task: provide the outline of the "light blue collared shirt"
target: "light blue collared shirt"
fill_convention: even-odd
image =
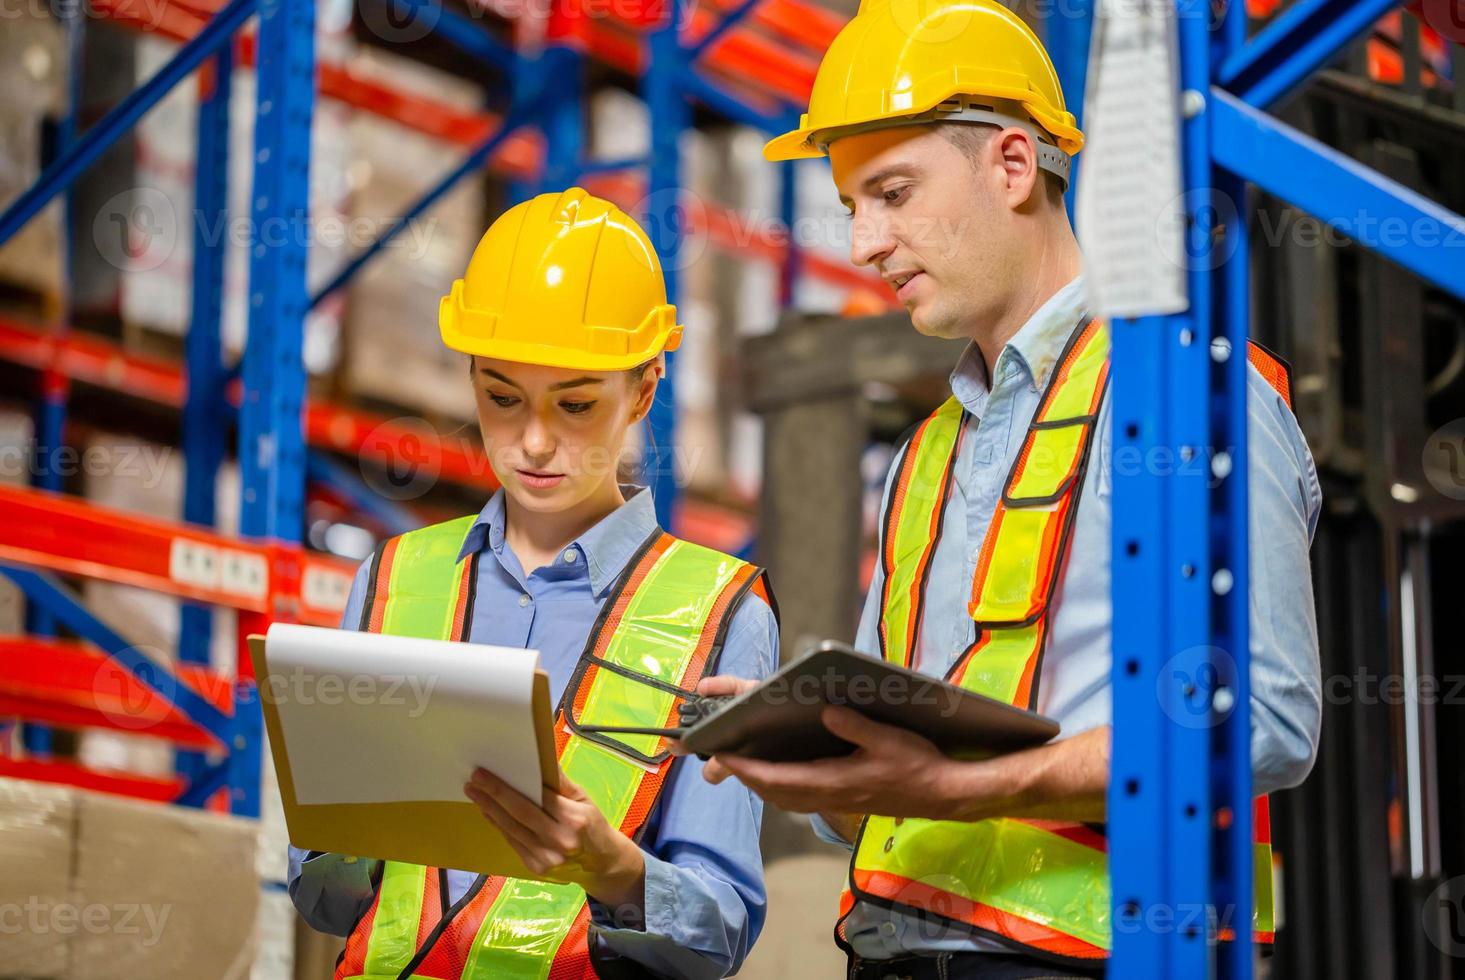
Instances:
[[[1254,791],[1259,795],[1299,784],[1310,770],[1316,751],[1321,713],[1321,682],[1308,551],[1321,507],[1321,492],[1310,452],[1291,410],[1253,367],[1249,373],[1248,410],[1251,576],[1251,718]],[[979,552],[997,501],[1051,373],[1085,308],[1081,277],[1061,289],[1024,324],[999,355],[990,382],[979,348],[970,344],[951,375],[952,392],[972,417],[955,466],[954,483],[930,569],[916,667],[924,673],[941,676],[975,639],[975,624],[965,610]],[[1042,664],[1036,710],[1060,722],[1064,738],[1110,723],[1111,616],[1110,571],[1112,407],[1106,395],[1098,417],[1093,460],[1086,473],[1066,571],[1055,593],[1048,644]],[[1001,949],[995,944],[861,902],[845,922],[845,934],[860,957],[887,959],[922,951]],[[857,649],[877,653],[882,575],[877,565],[857,635]],[[815,816],[814,829],[827,841],[848,845]]]
[[[760,933],[767,909],[759,839],[763,803],[735,779],[714,786],[702,779],[702,761],[688,756],[675,761],[641,841],[646,863],[644,927],[617,927],[606,910],[591,902],[594,941],[605,949],[648,966],[660,975],[698,979],[722,977],[737,969]],[[552,563],[526,576],[517,557],[505,543],[505,515],[502,489],[488,501],[467,535],[462,554],[480,553],[469,641],[539,650],[556,704],[567,685],[603,603],[637,549],[657,525],[650,492],[627,487],[628,501],[570,544]],[[377,862],[324,854],[306,860],[307,852],[290,847],[289,891],[304,919],[319,931],[347,936],[375,895],[370,879]],[[769,604],[750,593],[734,614],[716,673],[761,680],[777,668],[778,632]],[[364,603],[370,562],[359,568],[342,618],[342,628],[357,628]],[[450,899],[456,901],[477,877],[468,871],[449,872]]]

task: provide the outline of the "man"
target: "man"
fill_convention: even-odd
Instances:
[[[828,155],[840,197],[852,215],[851,261],[881,273],[923,334],[972,341],[951,375],[953,398],[919,427],[897,455],[885,491],[879,563],[859,625],[857,647],[1058,719],[1063,737],[1049,745],[984,762],[953,761],[920,737],[840,708],[825,709],[827,727],[859,748],[846,759],[787,765],[718,756],[704,770],[711,781],[736,776],[766,800],[790,811],[813,813],[820,836],[856,849],[836,937],[851,957],[852,978],[1100,976],[1109,948],[1109,896],[1103,830],[1110,744],[1110,403],[1106,395],[1108,333],[1084,312],[1080,253],[1061,200],[1071,157],[1083,144],[1045,49],[1019,18],[990,0],[866,0],[824,56],[801,128],[771,141],[764,152],[773,161]],[[1320,686],[1308,553],[1321,499],[1304,438],[1283,398],[1252,368],[1249,391],[1253,773],[1258,795],[1297,784],[1310,770],[1319,736]],[[1258,881],[1257,929],[1270,930],[1269,881]],[[703,690],[727,694],[739,685],[712,679]]]

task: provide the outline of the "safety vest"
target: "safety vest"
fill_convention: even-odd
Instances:
[[[870,816],[860,825],[835,938],[848,952],[843,923],[858,900],[955,925],[1019,949],[1087,963],[1107,956],[1111,947],[1107,841],[1102,827],[1070,822],[1008,818],[964,822]],[[1004,487],[980,550],[968,610],[977,625],[976,640],[956,661],[945,679],[969,690],[1034,710],[1053,597],[1063,569],[1109,371],[1109,337],[1104,324],[1089,319],[1075,330],[1050,380]],[[963,407],[952,397],[914,430],[890,494],[882,532],[883,583],[879,641],[884,658],[909,668],[918,646],[926,583],[966,422]],[[1260,796],[1254,806],[1255,909],[1253,923],[1258,941],[1272,941],[1272,874],[1267,800]],[[1286,399],[1286,367],[1256,346],[1248,356]]]
[[[674,761],[658,736],[615,736],[581,731],[581,726],[665,727],[677,724],[677,690],[691,688],[717,660],[733,612],[750,589],[766,597],[760,569],[737,559],[672,537],[658,529],[643,543],[607,599],[559,707],[555,727],[559,765],[568,778],[583,788],[611,822],[633,839],[642,829]],[[445,980],[576,980],[593,977],[588,938],[590,915],[585,892],[577,885],[480,875],[444,927],[444,906],[448,899],[446,870],[386,860],[372,906],[353,928],[335,975],[336,980],[395,980],[430,939],[431,949],[409,976]],[[400,535],[387,541],[375,556],[361,628],[373,632],[437,639],[467,640],[479,554],[458,558],[473,515]]]

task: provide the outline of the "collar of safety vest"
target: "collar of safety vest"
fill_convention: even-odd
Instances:
[[[999,357],[998,370],[1004,374],[1016,370],[1034,390],[1042,390],[1086,307],[1083,276],[1079,276],[1055,292],[1024,324],[1007,344]],[[951,391],[965,409],[977,418],[982,417],[990,391],[1004,380],[1001,376],[989,379],[987,367],[976,343],[972,341],[963,352],[950,378]]]
[[[626,566],[657,525],[657,521],[651,493],[644,487],[628,484],[620,486],[626,502],[574,540],[570,546],[578,549],[584,556],[592,590],[597,595],[604,593],[615,583]],[[459,559],[487,548],[502,554],[506,521],[504,490],[498,489],[482,509],[465,537]]]

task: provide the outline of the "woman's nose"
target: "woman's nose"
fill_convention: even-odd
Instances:
[[[533,416],[529,421],[523,433],[522,444],[525,454],[539,459],[554,453],[555,443],[553,435],[548,425],[538,416]]]

